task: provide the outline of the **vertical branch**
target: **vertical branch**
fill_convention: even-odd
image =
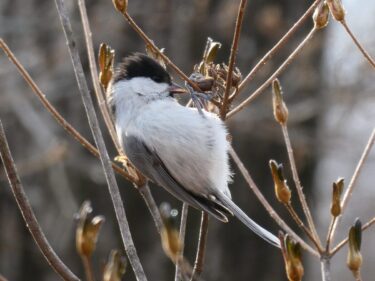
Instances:
[[[232,78],[235,61],[237,53],[239,38],[243,20],[244,12],[247,2],[247,0],[241,0],[238,10],[238,11],[233,39],[231,47],[231,51],[229,59],[228,67],[228,71],[226,79],[226,85],[223,100],[220,111],[220,116],[222,120],[225,120],[226,114],[228,111],[229,104],[228,103],[229,99],[230,91],[232,87]]]
[[[354,189],[354,188],[363,166],[373,146],[375,141],[375,128],[374,128],[371,134],[363,152],[354,172],[354,173],[344,194],[343,199],[341,205],[342,212],[341,215],[342,216]],[[333,222],[332,223],[332,229],[328,239],[329,239],[330,244],[332,242],[336,229],[341,217],[340,217]]]
[[[201,274],[203,270],[204,260],[206,248],[206,244],[208,231],[208,222],[209,218],[207,213],[203,211],[202,210],[199,238],[196,257],[194,264],[193,272],[192,274],[191,281],[198,279]]]
[[[82,258],[82,262],[84,267],[86,279],[86,281],[95,281],[95,280],[92,267],[91,261],[89,257],[84,255],[82,255],[81,258]]]
[[[100,130],[99,123],[95,111],[92,99],[89,92],[79,55],[73,35],[71,26],[63,0],[55,0],[60,19],[69,48],[69,50],[80,92],[93,136],[96,144],[99,150],[100,157],[114,208],[120,229],[122,240],[130,262],[137,280],[147,280],[142,266],[136,251],[125,212],[123,204],[116,180],[111,166],[111,162],[107,152],[102,134]]]
[[[187,203],[183,203],[182,208],[181,214],[181,218],[179,234],[179,238],[181,245],[181,251],[178,260],[181,261],[183,260],[185,243],[186,224],[187,220],[188,212],[188,207],[189,207]],[[181,279],[181,262],[176,262],[175,279],[175,281],[180,281]]]
[[[45,236],[37,220],[25,193],[14,162],[12,157],[1,121],[0,122],[0,151],[1,157],[8,179],[11,188],[16,201],[26,224],[26,225],[39,249],[49,264],[62,279],[70,281],[79,281],[80,279],[72,273],[68,267],[64,264],[54,251]]]
[[[298,174],[297,169],[291,144],[287,127],[287,125],[285,124],[281,126],[285,142],[287,149],[289,160],[291,167],[294,182],[297,190],[298,196],[302,206],[302,208],[306,216],[309,227],[313,234],[315,239],[319,244],[320,245],[321,243],[314,224],[312,216],[305,197]]]
[[[322,281],[330,281],[332,280],[331,276],[330,259],[329,257],[322,257],[320,261],[321,265],[321,269]]]

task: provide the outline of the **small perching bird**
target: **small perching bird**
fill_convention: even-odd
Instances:
[[[107,90],[107,99],[115,119],[116,130],[119,140],[132,164],[144,175],[153,182],[160,185],[177,198],[200,210],[205,211],[214,217],[224,222],[228,222],[228,216],[234,215],[250,229],[271,244],[280,248],[279,239],[249,218],[231,199],[231,194],[228,186],[231,176],[228,160],[228,149],[227,132],[224,124],[215,114],[205,111],[203,115],[194,108],[184,107],[177,102],[173,95],[186,91],[172,83],[170,75],[160,64],[153,59],[145,55],[137,53],[124,59],[123,63],[119,66]]]

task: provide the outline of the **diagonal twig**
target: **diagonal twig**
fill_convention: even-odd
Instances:
[[[9,149],[5,134],[1,121],[0,122],[0,151],[1,157],[8,179],[11,188],[16,201],[26,224],[36,244],[49,264],[64,280],[73,281],[79,281],[80,279],[76,276],[70,270],[61,260],[54,251],[49,243],[40,227],[23,188],[20,178],[19,178],[15,164]]]
[[[228,111],[229,103],[228,105],[229,99],[230,91],[232,87],[232,81],[233,71],[235,63],[240,35],[245,9],[247,2],[246,0],[241,0],[238,11],[233,39],[231,47],[231,51],[228,64],[228,70],[226,80],[226,85],[222,103],[220,110],[220,116],[222,120],[225,120],[226,115]]]
[[[128,257],[136,278],[143,281],[147,280],[143,268],[136,251],[125,212],[123,204],[114,173],[111,167],[111,161],[108,155],[95,111],[93,102],[88,89],[77,47],[74,39],[71,25],[63,0],[56,0],[55,2],[67,42],[75,73],[78,85],[90,126],[95,142],[99,150],[100,157],[114,208],[118,222],[123,243]]]

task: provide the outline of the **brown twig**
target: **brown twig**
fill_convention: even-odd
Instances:
[[[95,281],[95,280],[92,267],[91,261],[89,257],[85,255],[83,255],[81,256],[86,278],[86,281]]]
[[[364,48],[360,43],[357,38],[356,38],[347,24],[345,20],[344,20],[340,22],[355,44],[363,55],[367,60],[372,67],[375,68],[375,62],[373,58],[370,55]]]
[[[222,104],[220,110],[220,116],[222,120],[225,120],[226,114],[227,114],[229,105],[230,105],[229,100],[230,91],[232,87],[232,79],[234,66],[237,53],[238,46],[241,29],[242,26],[244,13],[247,2],[246,0],[241,0],[238,10],[237,18],[236,20],[235,29],[232,42],[230,55],[228,65],[228,70],[226,80],[226,85],[223,98]]]
[[[18,175],[17,170],[8,145],[2,123],[0,122],[0,151],[1,157],[8,179],[11,188],[16,201],[26,224],[36,244],[49,264],[55,271],[58,274],[65,280],[74,281],[79,281],[80,279],[76,276],[70,270],[61,260],[54,251],[49,243],[40,227],[23,188],[21,181]]]
[[[229,152],[232,158],[238,167],[241,173],[248,184],[250,188],[254,193],[258,199],[265,208],[270,216],[274,219],[277,224],[296,241],[300,243],[303,248],[308,251],[314,255],[319,257],[319,253],[314,249],[310,246],[293,231],[275,211],[259,189],[257,185],[256,185],[248,171],[232,147],[230,147]]]
[[[282,124],[281,126],[287,150],[289,161],[291,168],[293,178],[299,199],[302,206],[303,211],[307,219],[308,224],[311,231],[314,237],[314,239],[319,245],[320,250],[321,248],[321,242],[316,230],[316,229],[310,210],[307,203],[299,177],[297,170],[296,162],[295,161],[290,139],[287,126],[286,124]]]
[[[331,256],[335,255],[348,241],[348,237],[347,237],[339,243],[329,254]],[[362,226],[362,231],[364,231],[368,228],[374,224],[375,224],[375,217]]]
[[[185,239],[186,227],[188,212],[188,207],[189,207],[187,203],[183,203],[182,207],[180,224],[179,235],[180,245],[181,247],[180,252],[180,256],[178,260],[183,260],[184,255]],[[177,262],[176,264],[175,275],[175,281],[180,281],[181,279],[181,263]]]
[[[279,76],[294,59],[307,44],[311,39],[315,33],[317,29],[313,28],[303,40],[289,56],[271,76],[256,90],[247,98],[235,108],[232,110],[227,114],[227,118],[231,117],[243,109],[250,103],[258,96],[266,90],[268,86],[270,86],[273,80]]]
[[[342,215],[346,207],[351,196],[360,173],[365,162],[374,144],[375,140],[375,128],[374,128],[371,134],[363,152],[350,181],[348,187],[344,193],[341,205],[341,215]],[[334,221],[332,228],[330,236],[329,234],[329,238],[330,244],[332,241],[338,224],[341,218],[340,216],[339,218]]]
[[[45,95],[39,88],[33,80],[30,75],[25,69],[12,52],[3,40],[0,37],[0,46],[6,54],[11,62],[15,65],[17,69],[32,90],[37,96],[43,105],[48,111],[63,128],[65,130],[85,148],[96,157],[99,158],[99,153],[97,149],[88,141],[68,122],[62,116],[51,103],[47,100]],[[131,182],[136,182],[137,179],[128,173],[123,169],[119,166],[112,162],[112,166],[116,172],[126,179]]]
[[[311,15],[321,0],[315,0],[312,4],[300,18],[294,24],[287,32],[265,55],[252,69],[239,85],[238,92],[241,92],[246,85],[247,84],[252,81],[256,74],[273,56],[279,49],[283,47],[294,34]]]
[[[204,260],[206,248],[206,244],[208,231],[208,224],[209,218],[207,213],[203,211],[202,211],[200,228],[198,244],[197,249],[196,258],[194,264],[193,272],[192,274],[191,281],[195,281],[198,277],[199,278],[203,270]]]
[[[91,130],[96,144],[99,150],[100,157],[111,197],[119,226],[122,239],[128,257],[136,278],[143,281],[147,280],[141,263],[137,254],[131,234],[125,211],[114,173],[111,167],[111,161],[108,155],[95,111],[93,102],[88,89],[77,47],[74,39],[70,21],[66,10],[64,4],[63,0],[57,0],[55,1],[60,19],[67,42],[76,78],[85,109],[89,124]]]
[[[78,4],[82,22],[89,61],[90,69],[91,76],[100,110],[113,142],[120,156],[124,154],[123,150],[118,140],[115,129],[113,121],[109,112],[107,104],[101,87],[99,81],[97,68],[92,39],[92,35],[88,19],[87,12],[84,0],[78,0]]]
[[[149,186],[148,181],[143,185],[137,187],[138,190],[142,196],[154,220],[155,225],[158,232],[160,233],[163,226],[163,224],[160,213],[159,209],[153,197]]]
[[[0,274],[0,281],[8,281],[4,276]]]

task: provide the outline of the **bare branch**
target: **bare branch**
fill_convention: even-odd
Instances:
[[[72,281],[79,281],[80,279],[76,276],[70,270],[61,260],[54,251],[45,236],[37,220],[25,193],[20,179],[18,175],[16,167],[10,151],[1,120],[0,121],[0,151],[1,157],[8,179],[10,185],[14,196],[25,222],[36,244],[49,264],[62,279]]]
[[[353,175],[345,192],[343,196],[343,199],[341,205],[342,212],[341,215],[342,215],[346,207],[354,189],[354,188],[363,166],[373,146],[375,141],[375,128],[374,128],[365,147],[365,148],[357,165]],[[332,242],[338,224],[341,218],[340,216],[339,218],[335,220],[332,224],[333,224],[331,234],[329,237],[330,242]]]
[[[321,265],[321,269],[322,281],[332,281],[331,274],[330,257],[322,257],[320,261]]]
[[[311,231],[314,237],[314,239],[318,244],[320,249],[322,247],[321,242],[316,230],[312,216],[305,197],[301,183],[299,177],[294,157],[293,151],[290,140],[288,131],[287,126],[288,125],[284,124],[282,125],[281,125],[284,138],[288,154],[288,156],[293,176],[293,178],[300,202],[303,210],[307,219],[308,224]]]
[[[226,115],[228,111],[228,107],[229,105],[228,103],[229,99],[230,91],[232,87],[232,78],[235,61],[237,53],[239,39],[243,20],[244,13],[247,2],[246,0],[241,0],[238,10],[238,11],[233,39],[231,47],[231,51],[228,64],[228,70],[226,80],[226,86],[220,111],[220,116],[222,120],[225,120]]]
[[[83,255],[81,257],[85,272],[86,280],[87,281],[95,281],[94,275],[92,267],[91,259],[87,256]]]
[[[203,270],[204,260],[206,248],[206,244],[208,231],[208,224],[209,218],[207,213],[203,211],[202,211],[200,228],[198,244],[196,258],[194,264],[193,272],[192,274],[191,281],[198,280]]]
[[[188,212],[188,207],[189,207],[187,203],[183,203],[182,207],[181,216],[180,227],[179,234],[179,238],[181,245],[180,256],[178,260],[183,260],[184,255],[185,239],[186,227]],[[181,263],[179,262],[176,263],[175,277],[175,281],[180,281],[181,279]]]
[[[268,213],[282,229],[292,237],[295,241],[299,242],[304,249],[308,251],[314,255],[319,257],[319,253],[310,246],[295,233],[282,219],[276,212],[269,203],[263,195],[253,180],[248,171],[232,147],[230,147],[229,152],[234,161],[238,167],[244,178],[253,192],[261,203],[264,206]]]
[[[111,167],[111,161],[108,155],[95,111],[92,99],[89,92],[75,40],[73,38],[73,34],[70,22],[63,0],[56,0],[56,5],[67,42],[80,92],[84,105],[92,133],[96,144],[99,150],[100,157],[114,208],[120,229],[122,239],[130,262],[133,268],[137,280],[147,280],[135,248],[129,227],[120,193],[117,184],[114,173]]]
[[[270,86],[273,80],[278,77],[295,58],[311,39],[315,33],[317,29],[313,28],[303,40],[291,54],[269,78],[256,90],[247,98],[235,108],[232,110],[227,114],[227,118],[231,117],[243,109],[250,103],[258,96],[266,90],[268,86]]]

